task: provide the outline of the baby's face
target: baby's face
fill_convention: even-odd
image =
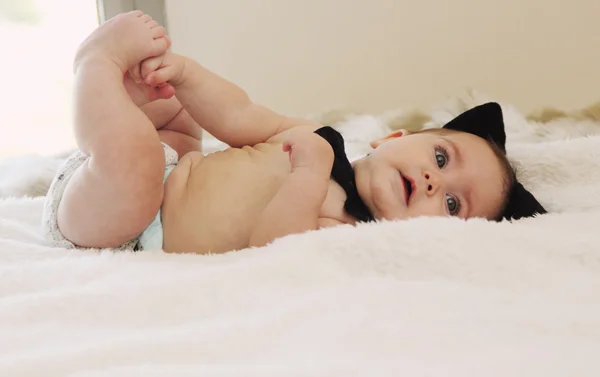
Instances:
[[[354,163],[358,191],[363,200],[377,219],[395,220],[421,216],[456,216],[461,218],[480,217],[492,220],[498,215],[504,199],[505,181],[506,174],[496,154],[485,140],[471,134],[459,132],[442,133],[432,132],[409,134],[393,134],[388,138],[372,142],[374,149],[370,155]]]

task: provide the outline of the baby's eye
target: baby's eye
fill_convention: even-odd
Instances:
[[[457,215],[460,209],[460,205],[458,201],[452,196],[448,194],[446,194],[446,201],[449,214],[453,216]]]
[[[440,169],[444,167],[447,164],[448,156],[446,151],[438,147],[435,151],[435,156],[437,164]]]

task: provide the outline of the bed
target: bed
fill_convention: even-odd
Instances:
[[[600,376],[600,231],[600,123],[591,112],[526,117],[510,104],[503,104],[508,135],[507,149],[522,181],[552,213],[510,224],[440,218],[427,218],[335,228],[282,238],[267,246],[219,255],[170,255],[159,252],[68,251],[49,247],[39,234],[43,194],[62,158],[30,156],[6,162],[0,168],[0,329],[0,376],[358,376]],[[437,127],[466,109],[490,99],[473,93],[454,98],[432,111],[415,117],[415,112],[395,111],[377,115],[353,114],[320,117],[332,123],[345,135],[351,159],[367,153],[367,140],[386,134],[391,127]],[[218,149],[224,146],[213,142],[208,148]]]

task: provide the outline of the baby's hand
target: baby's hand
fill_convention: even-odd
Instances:
[[[183,58],[175,55],[168,51],[164,54],[156,57],[149,58],[143,61],[129,70],[129,74],[136,83],[143,83],[152,87],[176,86],[181,79],[183,68]]]
[[[291,164],[292,172],[303,171],[319,174],[329,177],[331,173],[334,155],[333,150],[327,141],[317,134],[309,132],[297,132],[291,134],[290,138],[283,143],[283,151],[288,152]]]
[[[183,79],[183,72],[185,64],[183,57],[167,51],[163,56],[147,60],[141,63],[141,74],[147,84],[153,86],[159,86],[169,84],[176,87],[180,84]]]

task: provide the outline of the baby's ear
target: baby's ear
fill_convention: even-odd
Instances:
[[[370,146],[374,149],[378,147],[383,143],[392,139],[398,138],[399,137],[406,136],[410,134],[410,131],[409,131],[405,129],[401,129],[393,132],[380,139],[374,140],[370,142]]]

